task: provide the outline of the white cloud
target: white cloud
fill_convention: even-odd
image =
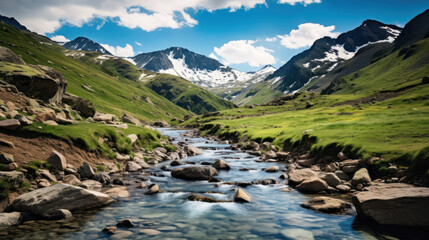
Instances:
[[[211,53],[210,53],[209,57],[218,61],[219,61],[219,59],[213,52]]]
[[[274,42],[278,40],[278,38],[276,37],[270,37],[272,38],[268,37],[265,39],[265,41],[270,42]]]
[[[288,48],[295,49],[303,47],[311,46],[315,40],[326,36],[333,37],[333,38],[337,37],[340,33],[334,32],[335,26],[334,25],[330,26],[324,26],[320,24],[312,23],[299,24],[298,29],[291,30],[290,34],[282,36],[278,35],[281,40],[282,45]]]
[[[65,37],[66,36],[61,35],[57,35],[50,38],[50,39],[56,42],[69,42],[70,40]]]
[[[271,55],[272,50],[265,48],[261,46],[254,46],[255,41],[249,40],[239,40],[235,41],[231,41],[225,44],[219,48],[215,47],[214,51],[224,64],[228,65],[233,64],[239,64],[246,63],[253,67],[258,67],[262,65],[273,64],[276,62],[274,56]]]
[[[321,0],[279,0],[278,3],[287,3],[285,4],[295,5],[296,3],[300,3],[304,5],[305,6],[309,5],[307,4],[317,3],[321,3]]]
[[[139,46],[143,45],[142,44],[136,41],[135,40],[135,44],[137,44]]]
[[[101,44],[103,47],[115,56],[122,57],[131,57],[135,55],[134,52],[133,48],[130,44],[126,44],[126,46],[125,47],[117,46],[111,46],[107,44]]]
[[[15,0],[11,1],[2,1],[0,10],[0,14],[9,16],[13,16],[24,25],[33,31],[44,34],[54,32],[66,23],[79,27],[95,19],[110,20],[128,28],[139,28],[146,31],[152,31],[159,28],[179,28],[189,26],[195,26],[198,22],[188,13],[194,13],[200,10],[205,10],[210,12],[222,9],[227,9],[230,11],[235,11],[241,8],[250,9],[261,4],[265,4],[265,0],[155,0],[105,0],[101,3],[100,1],[88,0],[63,1],[55,0],[33,1],[23,0]],[[101,28],[102,24],[97,26]]]

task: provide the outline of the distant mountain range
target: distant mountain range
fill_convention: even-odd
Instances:
[[[166,73],[182,77],[192,83],[205,88],[224,98],[231,100],[237,104],[260,103],[266,102],[284,94],[289,94],[301,90],[320,92],[336,79],[354,72],[371,64],[379,58],[395,44],[398,48],[416,39],[420,39],[429,35],[429,29],[415,27],[416,29],[409,28],[401,35],[402,28],[394,25],[385,24],[374,20],[366,20],[358,27],[342,34],[336,38],[326,37],[316,40],[310,48],[292,57],[288,62],[278,69],[268,65],[256,72],[242,72],[225,65],[216,60],[180,47],[173,47],[163,50],[140,54],[127,60],[133,62],[137,67],[160,73]],[[108,51],[99,44],[87,38],[80,37],[63,45],[69,49],[99,52],[104,54],[111,55]],[[427,21],[428,10],[412,20],[419,21],[421,26],[425,26],[424,22]]]
[[[168,73],[173,75],[180,76],[197,85],[208,88],[211,88],[230,83],[231,84],[248,80],[251,74],[238,71],[223,64],[216,60],[180,47],[172,47],[164,50],[146,53],[142,53],[132,58],[138,67],[157,72],[164,73]]]
[[[111,53],[98,43],[89,39],[85,37],[77,37],[77,38],[71,41],[62,44],[65,48],[73,50],[80,50],[84,51],[97,52],[109,55],[113,55]]]

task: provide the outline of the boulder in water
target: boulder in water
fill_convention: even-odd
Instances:
[[[300,205],[302,206],[302,207],[310,209],[321,212],[330,213],[340,213],[345,211],[351,208],[351,204],[348,203],[344,201],[338,199],[327,197],[316,197]]]
[[[252,201],[251,197],[246,191],[241,188],[238,188],[234,198],[234,202],[250,202]]]
[[[69,185],[67,184],[59,183],[48,187],[36,190],[22,195],[16,198],[13,203],[6,209],[10,211],[29,212],[37,215],[41,215],[53,212],[60,209],[65,209],[74,212],[81,212],[87,210],[105,206],[113,202],[113,199],[107,195],[99,192],[88,190],[82,188]]]
[[[177,168],[171,171],[171,175],[176,178],[188,180],[208,180],[213,177],[213,176],[218,175],[218,171],[215,168],[211,167],[198,167],[197,166],[193,167]]]
[[[379,224],[404,226],[428,228],[429,226],[429,188],[421,187],[417,187],[412,185],[400,183],[391,183],[389,184],[377,183],[367,187],[368,191],[358,192],[352,199],[359,217],[372,220]]]
[[[229,164],[225,161],[221,159],[216,159],[214,163],[213,162],[212,167],[216,168],[218,170],[229,170],[231,169]]]

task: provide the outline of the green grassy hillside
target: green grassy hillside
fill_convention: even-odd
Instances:
[[[365,157],[378,156],[426,171],[429,167],[429,84],[422,84],[422,78],[429,75],[429,39],[425,39],[411,46],[391,54],[375,63],[332,84],[324,96],[313,93],[302,93],[298,98],[282,101],[280,106],[258,106],[254,108],[244,108],[222,111],[220,116],[205,118],[197,117],[207,130],[218,124],[222,126],[216,133],[222,136],[230,136],[248,134],[253,140],[262,141],[272,141],[279,146],[301,141],[304,133],[317,139],[312,148],[313,154],[323,154],[333,147],[348,152],[352,155]],[[196,124],[196,117],[184,123],[189,124]]]
[[[183,79],[183,78],[167,74],[156,74],[156,76],[145,78],[145,85],[174,103],[197,114],[234,108],[236,107],[234,104],[215,95],[202,88],[191,83]]]
[[[82,54],[80,51],[70,52],[45,37],[31,33],[22,32],[0,21],[0,45],[7,47],[17,54],[21,55],[25,63],[46,65],[51,67],[62,73],[69,83],[66,91],[89,100],[93,102],[99,112],[106,112],[121,116],[124,112],[128,112],[140,119],[146,121],[151,122],[157,119],[163,119],[170,120],[172,116],[176,118],[181,118],[191,113],[186,110],[175,105],[165,98],[157,94],[142,84],[131,80],[119,74],[114,76],[103,71],[102,67],[94,63],[84,62],[71,56],[66,56],[65,54],[71,55]],[[81,86],[89,86],[94,91],[89,91]],[[151,100],[152,104],[146,101],[147,97]],[[119,69],[115,71],[128,71],[125,69]],[[130,73],[130,78],[137,77]]]
[[[145,86],[155,91],[160,95],[165,97],[177,105],[198,114],[201,114],[207,112],[228,109],[235,107],[233,103],[227,101],[183,79],[183,78],[168,74],[158,74],[148,70],[140,69],[130,62],[121,58],[105,55],[98,53],[85,53],[81,51],[68,50],[67,54],[69,54],[89,64],[97,64],[102,71],[112,76],[122,76],[130,80],[137,82],[143,82]]]

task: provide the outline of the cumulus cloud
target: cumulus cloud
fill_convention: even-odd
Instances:
[[[50,39],[56,42],[69,42],[70,40],[65,37],[66,36],[61,35],[57,35],[50,38]]]
[[[282,45],[288,48],[295,49],[303,47],[311,46],[315,40],[326,36],[333,37],[333,38],[337,37],[340,33],[334,32],[335,26],[334,25],[330,26],[324,26],[320,24],[314,23],[306,23],[298,25],[298,29],[292,30],[289,34],[281,36],[282,35],[278,35],[281,41]]]
[[[18,19],[21,23],[33,31],[44,34],[53,32],[65,24],[69,24],[79,27],[95,19],[110,20],[128,28],[139,28],[146,31],[152,31],[159,28],[178,28],[197,25],[198,21],[193,18],[189,13],[194,13],[200,10],[205,10],[210,12],[222,9],[227,9],[230,11],[235,11],[242,8],[246,9],[250,9],[260,4],[265,4],[265,0],[159,0],[105,0],[101,3],[100,1],[88,0],[63,1],[55,0],[34,1],[22,0],[14,0],[12,1],[2,1],[0,10],[0,14],[4,15],[13,16]],[[103,27],[100,23],[99,28]]]
[[[307,4],[317,3],[321,3],[321,0],[279,0],[278,3],[287,3],[285,4],[295,5],[296,3],[300,3],[304,5],[305,6],[309,5]]]
[[[271,54],[273,51],[262,46],[254,46],[255,41],[249,40],[239,40],[235,41],[231,41],[218,48],[215,46],[214,51],[219,58],[225,65],[246,63],[253,67],[258,67],[262,65],[273,64],[275,63],[275,58]]]
[[[111,46],[107,44],[101,44],[104,48],[114,55],[120,57],[131,57],[135,55],[134,52],[133,48],[130,44],[126,44],[126,46],[125,47],[117,46]]]
[[[270,42],[274,42],[278,40],[278,38],[276,37],[270,37],[272,38],[268,37],[265,39],[265,41]]]
[[[219,59],[213,52],[211,53],[210,53],[209,57],[218,61],[219,61]]]

